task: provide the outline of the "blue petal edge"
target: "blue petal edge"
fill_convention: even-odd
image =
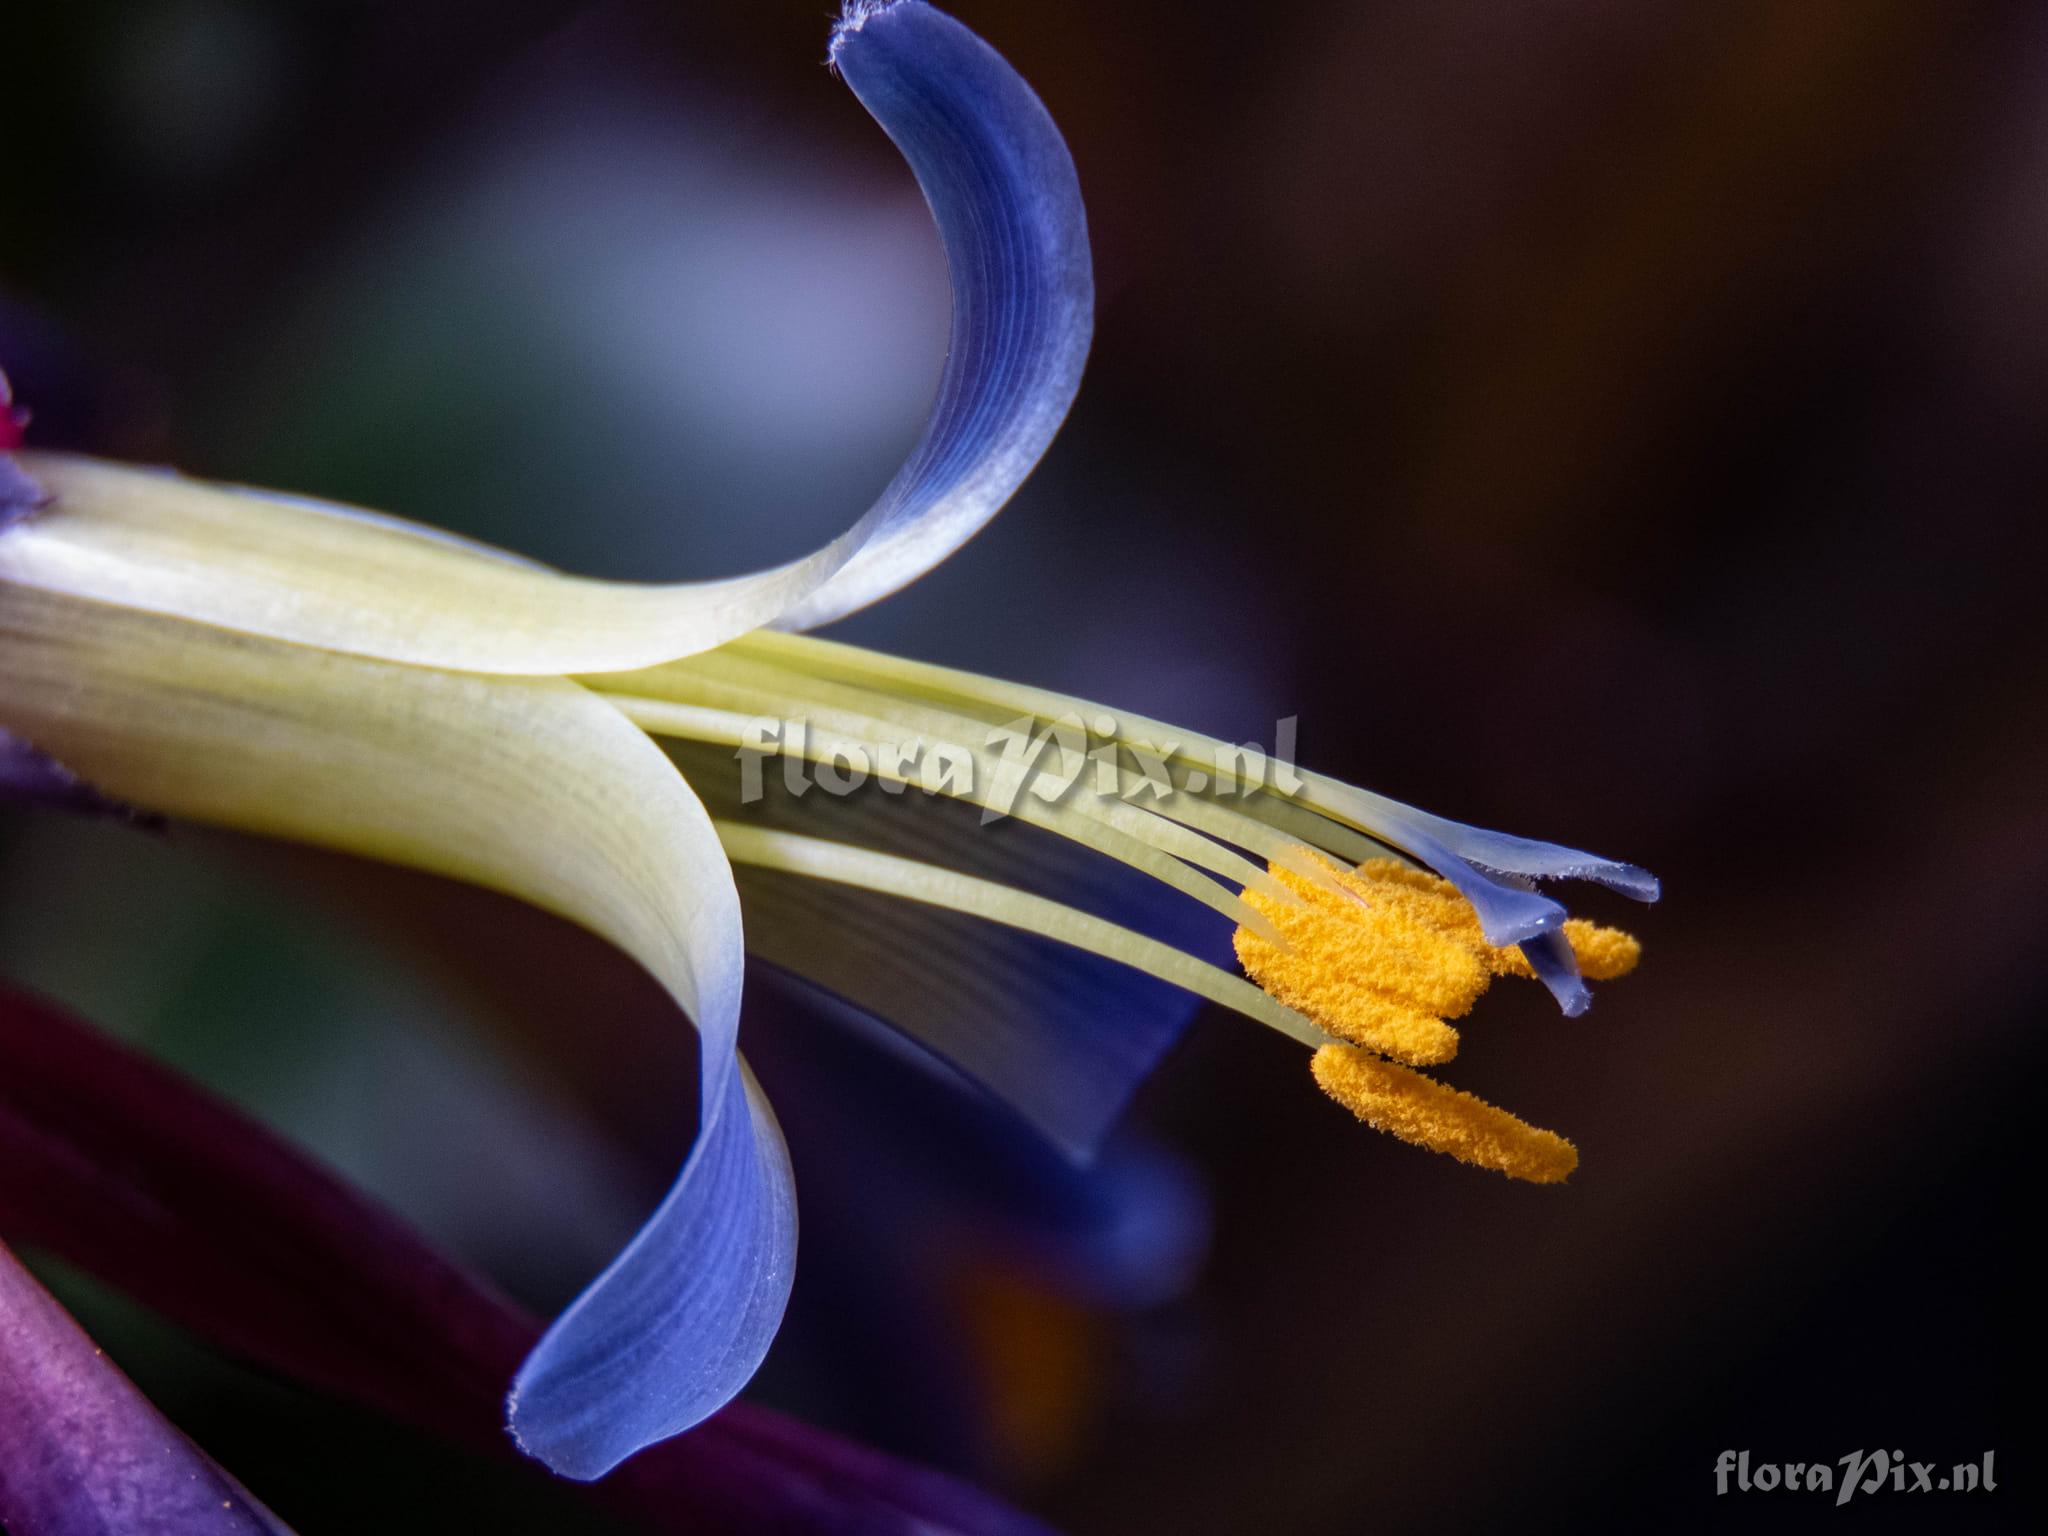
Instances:
[[[1539,979],[1551,993],[1566,1017],[1582,1016],[1591,1006],[1591,994],[1580,974],[1576,959],[1568,942],[1560,931],[1549,931],[1524,942],[1519,946]]]
[[[1078,179],[1064,140],[1039,99],[1009,64],[969,29],[919,0],[853,0],[834,29],[829,60],[902,153],[926,197],[945,250],[952,288],[951,337],[941,383],[921,438],[865,520],[863,545],[839,572],[776,621],[781,629],[804,629],[826,624],[896,590],[942,561],[990,520],[1033,469],[1060,427],[1079,387],[1094,328],[1092,264]]]
[[[661,1206],[612,1264],[552,1326],[519,1371],[507,1403],[509,1427],[520,1448],[569,1478],[593,1481],[642,1448],[693,1427],[728,1402],[753,1375],[780,1325],[794,1272],[797,1228],[794,1182],[783,1137],[764,1096],[742,1065],[727,1074],[715,1114],[708,1114],[679,1178]]]

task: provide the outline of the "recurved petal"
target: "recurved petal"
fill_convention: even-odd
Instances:
[[[0,537],[0,580],[366,656],[501,675],[625,671],[694,653],[775,621],[791,627],[822,624],[901,586],[946,556],[996,513],[1045,451],[1076,391],[1092,330],[1092,276],[1079,187],[1064,143],[1034,94],[1002,59],[960,24],[914,0],[898,0],[842,24],[833,46],[840,71],[908,158],[932,208],[947,255],[953,292],[951,350],[920,442],[882,496],[845,534],[806,557],[748,576],[699,583],[635,584],[563,576],[390,518],[299,498],[258,495],[155,471],[49,454],[19,456],[52,503]]]
[[[106,1536],[110,1532],[148,1531],[154,1536],[289,1536],[289,1530],[223,1470],[167,1422],[4,1246],[0,1243],[0,1527],[16,1536]]]
[[[938,564],[989,521],[1032,470],[1058,431],[1079,386],[1094,327],[1092,265],[1081,192],[1067,145],[1037,95],[1005,60],[965,26],[919,0],[880,3],[850,3],[830,45],[832,63],[904,155],[927,198],[944,245],[953,291],[951,342],[939,393],[922,437],[882,498],[875,534],[847,566],[777,621],[777,627],[799,629],[823,625],[898,589]]]
[[[344,849],[496,887],[603,933],[649,967],[698,1025],[702,1062],[697,1142],[668,1200],[632,1246],[552,1330],[524,1374],[518,1407],[522,1440],[533,1453],[573,1475],[593,1476],[634,1448],[689,1427],[733,1396],[758,1366],[788,1294],[795,1244],[794,1199],[773,1119],[750,1108],[735,1049],[743,954],[736,888],[707,815],[659,749],[602,700],[563,679],[490,677],[410,667],[291,645],[0,583],[0,726],[34,741],[99,790],[156,811]],[[603,1452],[582,1427],[603,1419]],[[663,1289],[687,1264],[690,1284]]]
[[[593,1480],[645,1446],[695,1426],[730,1399],[753,1374],[779,1327],[793,1276],[796,1228],[795,1194],[787,1152],[767,1101],[744,1069],[726,1078],[725,1101],[703,1124],[683,1176],[631,1244],[551,1328],[521,1367],[508,1404],[511,1431],[522,1447],[568,1477]]]

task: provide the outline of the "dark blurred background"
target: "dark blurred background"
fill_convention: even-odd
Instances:
[[[959,4],[952,8],[1018,64],[1066,130],[1090,201],[1102,308],[1090,376],[1066,434],[1009,511],[955,560],[841,633],[1243,737],[1296,713],[1308,762],[1446,814],[1640,860],[1666,879],[1660,907],[1588,902],[1646,939],[1646,968],[1568,1023],[1531,988],[1501,988],[1472,1022],[1454,1080],[1578,1141],[1585,1165],[1562,1191],[1518,1186],[1369,1135],[1313,1092],[1298,1052],[1210,1014],[1140,1099],[1133,1130],[1185,1158],[1211,1193],[1212,1256],[1179,1297],[1108,1307],[968,1267],[880,1322],[819,1294],[834,1242],[887,1244],[858,1214],[809,1206],[797,1312],[761,1392],[844,1430],[967,1469],[1074,1533],[1350,1533],[1803,1524],[1834,1513],[1813,1497],[1713,1494],[1719,1452],[1812,1463],[1879,1446],[1945,1465],[1997,1450],[1997,1495],[1859,1500],[1860,1521],[1964,1529],[2016,1519],[2039,1465],[2019,1426],[2043,988],[2036,928],[2048,890],[2041,495],[2048,482],[2048,17],[2038,8],[1897,0]],[[824,68],[825,4],[641,0],[75,0],[6,8],[7,140],[0,162],[0,336],[41,439],[380,506],[608,575],[725,574],[805,549],[864,507],[915,435],[944,344],[944,270],[908,173]],[[185,830],[164,841],[16,813],[0,824],[0,964],[249,1103],[536,1303],[566,1296],[645,1206],[681,1150],[656,1071],[606,1072],[592,1041],[636,1029],[687,1067],[688,1042],[625,963],[545,920],[436,883]],[[64,1293],[150,1391],[299,1530],[447,1528],[494,1497],[488,1476],[227,1365],[73,1276]]]

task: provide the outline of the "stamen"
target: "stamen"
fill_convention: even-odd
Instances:
[[[879,778],[890,743],[906,739],[891,732],[899,724],[924,741],[944,741],[968,755],[976,765],[969,788],[957,791],[945,783],[937,789],[981,803],[995,772],[986,746],[930,728],[932,720],[905,720],[865,712],[841,690],[797,676],[784,692],[727,677],[736,670],[720,652],[610,678],[601,695],[650,733],[740,746],[747,737],[731,727],[751,719],[802,720],[809,726],[802,750],[822,761],[835,745],[857,746],[871,755]],[[1010,813],[1135,867],[1241,924],[1265,925],[1264,916],[1189,865],[1197,861],[1237,884],[1259,874],[1256,865],[1138,807],[1080,797],[1071,804],[1022,795],[1011,804]]]
[[[1456,1034],[1443,1020],[1464,1017],[1497,975],[1535,976],[1520,948],[1490,945],[1472,904],[1447,880],[1389,859],[1372,860],[1345,872],[1316,856],[1323,878],[1313,879],[1275,861],[1269,872],[1294,900],[1282,901],[1247,887],[1243,899],[1278,931],[1284,944],[1242,927],[1235,937],[1236,954],[1248,974],[1271,994],[1341,1038],[1417,1066],[1446,1061],[1456,1052]],[[1641,944],[1625,933],[1571,918],[1562,930],[1585,976],[1610,980],[1635,968]]]
[[[1313,1048],[1329,1038],[1312,1024],[1243,979],[1173,947],[1046,898],[927,863],[828,840],[725,820],[713,821],[727,856],[739,863],[847,885],[947,909],[1033,933],[1132,967],[1231,1009]]]
[[[1282,792],[1247,783],[1217,767],[1232,750],[1228,742],[1123,711],[1118,715],[1124,734],[1141,739],[1180,741],[1176,759],[1214,773],[1214,788],[1251,791],[1237,800],[1238,809],[1354,861],[1369,856],[1358,837],[1399,849],[1441,869],[1439,856],[1458,866],[1538,877],[1594,880],[1640,901],[1657,900],[1657,882],[1641,869],[1552,845],[1490,833],[1434,817],[1310,770],[1298,770],[1299,786]],[[872,652],[810,636],[756,632],[730,643],[733,649],[792,662],[816,676],[832,675],[900,695],[996,712],[991,719],[1028,712],[1044,720],[1102,710],[1099,704],[1046,690]],[[1523,901],[1497,906],[1492,918],[1503,931],[1516,928],[1555,903],[1525,892]],[[1475,873],[1475,884],[1505,902],[1510,888]],[[1315,831],[1305,831],[1294,812],[1305,813]]]
[[[1371,1127],[1418,1146],[1444,1152],[1460,1160],[1534,1183],[1561,1183],[1577,1167],[1578,1153],[1571,1143],[1472,1096],[1352,1047],[1332,1044],[1319,1048],[1312,1059],[1312,1073],[1323,1091]]]
[[[1640,960],[1643,946],[1635,937],[1621,930],[1594,925],[1581,919],[1569,919],[1565,925],[1564,932],[1583,975],[1592,980],[1605,981],[1619,978],[1633,972]]]
[[[1583,976],[1589,980],[1606,981],[1626,976],[1636,968],[1642,953],[1641,941],[1624,931],[1573,918],[1566,921],[1562,931]],[[1497,950],[1499,974],[1533,978],[1535,974],[1520,949]]]
[[[1464,1016],[1488,986],[1495,971],[1475,915],[1448,883],[1390,860],[1373,860],[1348,873],[1326,864],[1324,880],[1313,880],[1275,863],[1270,872],[1297,899],[1283,903],[1247,888],[1243,898],[1276,928],[1285,942],[1278,946],[1246,927],[1236,931],[1235,950],[1242,966],[1266,991],[1341,1038],[1415,1065],[1447,1062],[1456,1053],[1457,1033],[1442,1020]]]

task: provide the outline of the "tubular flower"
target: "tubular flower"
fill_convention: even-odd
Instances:
[[[414,865],[511,892],[606,934],[662,981],[700,1035],[697,1140],[672,1190],[630,1245],[545,1334],[516,1375],[507,1412],[519,1444],[565,1475],[586,1479],[705,1418],[744,1386],[767,1350],[788,1296],[795,1251],[795,1194],[777,1123],[738,1055],[738,1006],[746,950],[824,982],[996,1094],[1060,1146],[1085,1157],[1174,1036],[1182,1011],[1106,1010],[1082,978],[1130,971],[1250,1017],[1319,1052],[1317,1079],[1376,1126],[1514,1172],[1553,1177],[1559,1163],[1502,1155],[1515,1122],[1373,1058],[1329,1057],[1337,1036],[1394,1061],[1436,1064],[1455,1044],[1448,1027],[1494,974],[1527,970],[1575,1014],[1588,1002],[1581,972],[1616,974],[1633,949],[1619,938],[1574,927],[1534,880],[1574,876],[1653,900],[1656,882],[1636,867],[1447,821],[1216,740],[1063,696],[803,635],[903,586],[956,550],[1000,508],[1043,454],[1075,395],[1092,331],[1092,276],[1079,186],[1062,138],[1027,85],[980,39],[919,0],[852,4],[832,35],[830,61],[906,157],[932,208],[952,277],[951,347],[924,435],[874,506],[822,550],[747,578],[649,586],[584,579],[379,514],[72,456],[20,451],[6,459],[17,517],[0,537],[0,728],[44,773],[138,812],[214,822]],[[1255,984],[1160,936],[1063,898],[1093,871],[1152,881],[1228,921]],[[873,776],[876,793],[846,799],[760,793],[766,756],[819,776]],[[1016,825],[984,829],[898,811],[950,800]]]

